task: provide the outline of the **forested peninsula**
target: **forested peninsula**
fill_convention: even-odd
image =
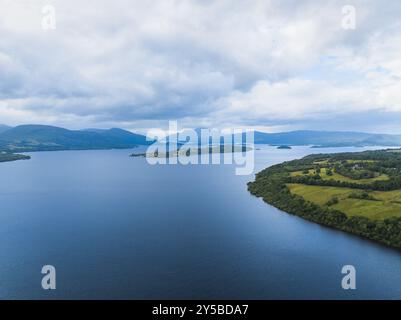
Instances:
[[[0,162],[14,161],[19,160],[25,160],[30,159],[30,156],[27,155],[17,154],[2,152],[0,152]]]
[[[353,153],[321,154],[310,155],[298,160],[289,161],[272,166],[258,173],[254,182],[248,183],[248,189],[254,195],[262,198],[266,202],[282,210],[320,224],[354,234],[401,250],[401,149],[387,149],[389,150],[369,151]]]

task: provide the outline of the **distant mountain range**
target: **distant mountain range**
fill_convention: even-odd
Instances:
[[[141,145],[148,145],[152,143],[147,141],[145,136],[128,131],[116,128],[106,130],[98,129],[76,130],[70,130],[58,127],[41,125],[23,125],[15,127],[8,127],[0,124],[0,150],[16,152],[39,151],[72,150],[127,148],[132,148]]]
[[[267,133],[255,131],[255,144],[287,145],[311,145],[317,147],[333,147],[356,146],[401,146],[401,135],[379,134],[363,133],[359,132],[327,131],[316,131],[305,130],[301,131],[297,131],[278,133]]]
[[[36,125],[24,125],[13,127],[0,125],[0,151],[22,152],[37,151],[72,150],[126,148],[131,148],[141,145],[151,145],[152,141],[146,141],[146,136],[121,129],[116,128],[108,129],[98,129],[70,130],[54,126]],[[354,132],[312,131],[308,130],[298,131],[276,133],[266,133],[255,130],[255,144],[266,144],[278,146],[282,146],[286,145],[290,146],[309,145],[315,147],[371,146],[401,146],[401,135],[377,134]],[[195,130],[200,138],[200,129],[195,129]]]
[[[335,147],[358,146],[401,146],[401,135],[379,134],[364,133],[360,132],[324,131],[300,130],[301,131],[296,131],[276,133],[268,133],[257,131],[254,132],[254,144],[265,144],[277,146],[294,146],[307,145],[315,147]],[[195,129],[195,130],[199,137],[198,144],[201,144],[200,137],[201,128]],[[242,139],[243,143],[246,143],[245,134],[241,134],[243,135]],[[223,137],[219,142],[223,144]]]

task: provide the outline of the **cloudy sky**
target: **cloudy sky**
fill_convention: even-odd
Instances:
[[[167,126],[169,120],[177,120],[182,127],[250,127],[273,131],[285,131],[297,129],[356,130],[374,132],[401,132],[401,0],[326,1],[298,0],[215,0],[157,0],[147,1],[125,0],[45,0],[0,0],[0,123],[11,125],[34,123],[57,125],[75,129],[91,127],[119,127],[139,131],[149,128]],[[349,14],[342,11],[344,5],[353,5],[356,11],[356,29],[343,28]],[[55,29],[51,28],[52,12],[46,5],[52,5],[55,11]]]

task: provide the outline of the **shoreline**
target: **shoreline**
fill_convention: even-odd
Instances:
[[[373,244],[382,246],[384,248],[391,249],[401,253],[401,248],[397,246],[389,244],[385,242],[375,239],[370,238],[355,232],[350,231],[333,225],[327,224],[305,217],[298,213],[288,211],[275,204],[274,202],[270,202],[263,198],[263,197],[253,193],[249,188],[249,183],[248,186],[248,190],[253,197],[259,198],[267,204],[283,212],[283,213],[291,215],[301,219],[318,225],[329,229],[344,233],[348,235],[354,236],[365,241],[369,241]]]

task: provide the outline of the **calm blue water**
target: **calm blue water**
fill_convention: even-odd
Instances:
[[[246,182],[253,180],[253,176],[235,176],[233,166],[225,165],[177,165],[151,166],[142,158],[129,158],[130,150],[112,150],[108,151],[77,151],[32,153],[32,160],[0,164],[0,299],[55,298],[169,298],[279,299],[340,298],[401,299],[401,254],[394,250],[308,222],[279,211],[247,193]],[[298,147],[291,150],[278,150],[272,147],[264,147],[256,153],[256,171],[273,164],[300,157],[313,152],[357,151],[361,148],[312,149],[305,147]],[[41,290],[41,267],[47,263],[57,268],[57,289],[52,291]],[[357,270],[357,290],[345,291],[341,289],[341,266],[353,264]]]

